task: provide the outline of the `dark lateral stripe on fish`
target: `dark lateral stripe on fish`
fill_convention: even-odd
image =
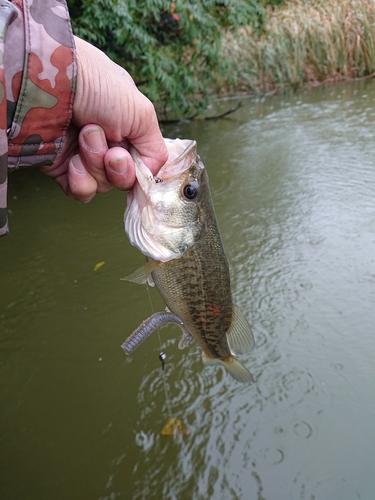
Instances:
[[[121,346],[126,354],[130,354],[154,332],[158,328],[163,325],[170,323],[175,323],[183,329],[183,323],[181,319],[176,315],[169,312],[159,312],[152,315],[141,323],[141,324],[124,342]]]

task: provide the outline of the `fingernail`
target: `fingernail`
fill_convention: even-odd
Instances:
[[[128,168],[127,159],[123,158],[118,158],[120,159],[113,159],[108,162],[108,170],[112,173],[116,175],[125,175],[127,172]]]
[[[83,133],[83,137],[86,144],[90,151],[94,153],[98,153],[104,150],[104,143],[105,139],[100,129],[95,128],[87,130]]]
[[[80,158],[79,153],[71,158],[71,162],[72,166],[76,172],[80,174],[84,174],[88,172],[87,171],[82,162]]]

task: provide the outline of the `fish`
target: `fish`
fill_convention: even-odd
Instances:
[[[254,338],[250,325],[237,306],[233,303],[228,262],[226,258],[210,191],[207,172],[197,150],[197,141],[186,139],[164,139],[169,153],[168,160],[154,177],[142,160],[136,149],[132,148],[131,153],[135,165],[136,179],[135,185],[128,193],[124,218],[125,230],[131,243],[139,249],[147,259],[145,265],[123,279],[137,283],[155,285],[166,305],[166,311],[155,313],[144,321],[121,345],[127,355],[133,352],[151,333],[164,324],[175,323],[182,329],[183,334],[179,344],[180,349],[185,349],[192,339],[201,347],[203,364],[222,366],[236,380],[245,383],[254,382],[253,374],[235,357],[251,351],[254,347]]]

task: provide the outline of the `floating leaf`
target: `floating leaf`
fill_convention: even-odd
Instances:
[[[93,270],[96,271],[102,267],[105,263],[104,261],[100,261],[102,262],[98,262],[95,266]]]
[[[189,435],[189,431],[185,428],[180,420],[176,418],[169,418],[163,428],[161,432],[162,435],[170,436],[175,437],[179,435],[185,436]]]

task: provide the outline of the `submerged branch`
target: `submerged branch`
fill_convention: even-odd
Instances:
[[[236,106],[220,114],[202,118],[204,120],[216,120],[221,119],[235,112],[244,105],[240,101]],[[165,124],[169,124],[178,123],[182,121],[191,121],[198,117],[199,116],[197,112],[196,114],[186,118],[169,119],[165,119],[159,120],[160,123]]]
[[[235,112],[244,105],[242,104],[244,103],[240,102],[236,106],[232,108],[221,114],[204,118],[204,120],[217,120],[226,117],[226,116]]]
[[[170,124],[179,123],[182,121],[191,121],[195,119],[198,115],[198,113],[195,114],[189,117],[172,119],[159,119],[159,123],[164,124]]]

